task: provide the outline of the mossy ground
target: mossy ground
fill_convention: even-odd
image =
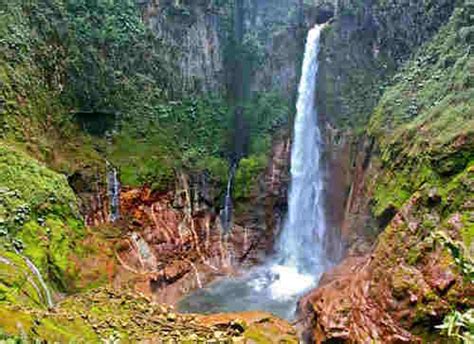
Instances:
[[[15,147],[2,143],[0,147],[0,233],[1,295],[2,300],[14,303],[45,306],[45,291],[37,277],[28,266],[25,260],[26,257],[38,268],[52,294],[58,292],[69,293],[78,289],[87,288],[85,281],[92,283],[105,280],[106,270],[94,278],[80,280],[84,274],[80,273],[81,260],[107,254],[105,240],[99,240],[97,235],[86,229],[78,209],[78,200],[64,175],[59,174]],[[107,257],[113,261],[112,254]]]
[[[52,310],[43,310],[22,306],[0,305],[0,312],[3,336],[19,338],[21,342],[29,342],[40,338],[49,342],[76,343],[96,343],[106,340],[118,340],[122,343],[133,343],[143,341],[150,341],[160,343],[245,343],[250,342],[259,344],[282,343],[297,343],[297,339],[293,330],[279,320],[275,320],[270,316],[247,315],[248,321],[240,319],[238,314],[221,316],[206,317],[194,315],[181,315],[174,312],[171,308],[154,304],[143,296],[130,292],[101,288],[76,296],[67,298]]]

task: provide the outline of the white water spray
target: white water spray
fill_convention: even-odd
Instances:
[[[290,187],[288,216],[278,242],[277,253],[277,263],[271,269],[279,278],[271,285],[272,295],[278,298],[290,297],[306,290],[314,285],[325,268],[326,260],[322,243],[326,230],[326,225],[323,204],[323,173],[320,162],[321,158],[321,133],[318,126],[317,115],[315,104],[316,78],[318,70],[318,59],[320,35],[323,25],[317,25],[309,31],[307,38],[300,82],[298,91],[297,110],[294,126],[294,140],[292,145],[291,162],[291,183]]]

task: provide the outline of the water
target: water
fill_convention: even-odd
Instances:
[[[180,302],[180,311],[213,313],[252,310],[265,310],[288,319],[293,318],[298,298],[316,285],[321,275],[329,265],[323,245],[326,229],[323,199],[323,170],[320,165],[321,155],[321,134],[318,126],[315,102],[316,77],[318,70],[319,39],[322,26],[318,25],[308,32],[302,71],[302,75],[298,89],[297,114],[295,120],[291,160],[291,179],[288,215],[281,234],[276,244],[276,254],[264,265],[256,268],[242,276],[218,280],[207,287],[197,291]]]
[[[48,308],[52,308],[54,305],[52,298],[51,293],[39,270],[33,262],[27,257],[23,255],[16,249],[15,250],[15,251],[18,255],[22,257],[25,262],[30,270],[36,277],[40,284],[44,292],[44,295],[46,303],[48,307]]]
[[[230,229],[232,220],[232,210],[233,206],[232,199],[232,185],[235,174],[236,168],[236,164],[234,163],[230,166],[228,180],[225,198],[224,203],[224,207],[222,211],[221,220],[222,226],[225,233],[228,233]]]
[[[109,163],[107,161],[107,169],[108,189],[108,193],[110,204],[110,213],[109,218],[110,222],[114,222],[119,219],[120,215],[120,182],[119,182],[117,169]]]

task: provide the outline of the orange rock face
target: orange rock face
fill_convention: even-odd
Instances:
[[[121,196],[122,223],[127,229],[127,233],[117,246],[116,253],[122,273],[116,277],[116,283],[132,283],[127,279],[132,278],[136,289],[154,296],[155,301],[164,302],[172,304],[184,294],[201,286],[218,275],[228,273],[248,255],[248,251],[258,240],[262,233],[252,232],[235,224],[230,236],[226,238],[222,236],[217,216],[212,209],[204,209],[192,210],[186,195],[183,207],[176,206],[176,198],[174,193],[160,194],[153,194],[148,188],[125,190]]]
[[[348,257],[337,267],[323,276],[319,288],[305,296],[300,302],[299,307],[300,315],[303,320],[308,340],[317,343],[333,340],[355,343],[403,343],[438,342],[437,337],[440,333],[435,328],[454,305],[462,309],[474,306],[474,286],[462,276],[449,253],[434,242],[432,237],[421,221],[428,216],[425,208],[419,205],[427,203],[423,194],[416,194],[397,214],[379,237],[372,254],[356,257]],[[443,226],[452,226],[452,217]]]
[[[255,182],[255,196],[251,198],[245,212],[235,216],[230,235],[223,235],[218,214],[220,206],[214,187],[204,174],[189,175],[181,174],[177,176],[174,190],[165,193],[153,192],[149,187],[133,188],[122,187],[120,198],[120,219],[114,223],[109,223],[108,202],[103,193],[97,195],[87,194],[91,201],[86,208],[90,210],[86,218],[88,225],[98,229],[94,230],[105,237],[109,231],[116,232],[108,240],[107,250],[110,254],[106,255],[99,252],[86,262],[89,271],[83,276],[87,280],[93,279],[94,264],[100,265],[105,272],[105,264],[111,281],[117,287],[130,285],[139,291],[152,296],[155,302],[173,304],[185,294],[204,285],[216,277],[232,273],[240,267],[254,264],[263,258],[270,248],[278,225],[275,214],[278,208],[285,204],[288,167],[289,141],[285,139],[280,139],[275,142],[267,171]],[[107,259],[116,263],[106,264]]]

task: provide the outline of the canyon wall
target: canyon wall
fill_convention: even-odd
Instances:
[[[300,311],[306,322],[307,340],[318,343],[335,341],[364,342],[371,340],[390,343],[409,342],[436,342],[446,340],[436,328],[453,309],[464,310],[472,308],[472,276],[468,267],[472,250],[472,207],[473,183],[472,166],[474,137],[472,130],[472,84],[466,74],[472,59],[467,48],[470,35],[466,29],[472,5],[464,2],[438,2],[429,4],[384,2],[363,2],[361,7],[351,2],[342,2],[335,20],[327,29],[323,43],[318,104],[328,124],[329,177],[341,181],[344,191],[337,191],[328,198],[342,199],[345,207],[337,206],[338,221],[346,247],[346,258],[333,270],[324,275],[318,288],[300,301]]]
[[[185,2],[149,0],[139,2],[144,20],[158,38],[171,48],[171,54],[166,57],[168,64],[176,67],[176,73],[172,92],[179,94],[208,93],[218,94],[224,92],[225,79],[223,47],[224,45],[222,32],[224,27],[222,6],[213,5],[213,1]]]
[[[139,188],[122,187],[120,198],[120,220],[110,222],[110,201],[106,190],[92,192],[88,189],[80,190],[76,179],[76,191],[87,206],[86,223],[96,231],[107,236],[115,257],[110,262],[113,266],[105,269],[109,271],[109,280],[116,286],[133,285],[134,289],[151,296],[155,301],[173,304],[187,293],[208,283],[221,274],[230,273],[245,266],[251,266],[263,261],[272,248],[286,210],[286,201],[288,184],[289,142],[287,134],[281,133],[274,140],[265,171],[249,184],[252,190],[251,197],[238,205],[240,210],[234,214],[232,226],[226,233],[221,226],[220,209],[220,188],[211,180],[206,172],[192,174],[188,172],[177,173],[174,189],[166,192],[157,192],[146,186]],[[95,271],[99,270],[103,260],[99,259],[99,265],[91,268]],[[90,264],[94,265],[97,256],[92,255]]]
[[[224,4],[217,4],[213,1],[173,1],[144,0],[137,2],[141,9],[144,20],[160,40],[170,47],[171,54],[165,58],[177,70],[172,90],[181,94],[205,93],[224,94],[232,76],[228,62],[232,47],[233,13],[232,3]],[[301,57],[303,38],[300,31],[299,14],[299,5],[297,0],[281,0],[273,2],[258,0],[248,0],[243,3],[244,44],[248,49],[247,54],[253,54],[250,88],[252,93],[265,92],[276,92],[285,97],[294,93],[297,83],[298,63]]]

